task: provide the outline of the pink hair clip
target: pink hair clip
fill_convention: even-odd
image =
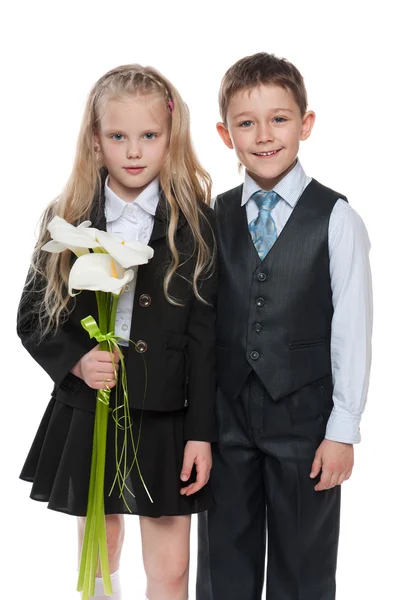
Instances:
[[[172,115],[174,108],[174,103],[171,99],[169,102],[168,100],[168,104],[170,111],[171,115]]]

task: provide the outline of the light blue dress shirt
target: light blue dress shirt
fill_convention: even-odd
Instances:
[[[333,395],[334,407],[328,422],[326,432],[326,439],[339,442],[356,443],[360,441],[360,420],[366,404],[371,361],[372,310],[372,289],[369,259],[370,242],[364,223],[354,209],[345,201],[339,198],[331,213],[328,236],[331,284],[334,313],[332,321],[331,344],[332,371],[334,388]],[[299,161],[295,166],[273,189],[282,199],[271,212],[279,236],[301,195],[312,179],[306,175]],[[246,171],[242,196],[242,206],[246,206],[247,217],[249,224],[258,214],[258,208],[251,196],[254,192],[261,189]]]

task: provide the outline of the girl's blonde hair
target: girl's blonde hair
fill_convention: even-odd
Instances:
[[[67,250],[59,254],[52,254],[42,251],[41,247],[51,238],[46,227],[53,216],[57,215],[74,224],[89,219],[95,208],[94,202],[99,201],[101,186],[101,168],[96,157],[94,135],[104,101],[125,96],[157,94],[165,98],[166,108],[171,114],[169,146],[160,176],[160,184],[169,206],[168,242],[172,258],[164,278],[164,292],[169,302],[179,304],[178,300],[171,297],[168,290],[172,279],[181,263],[175,240],[180,210],[189,224],[194,240],[194,254],[197,258],[192,282],[194,293],[199,300],[204,301],[199,294],[199,277],[209,277],[212,271],[215,256],[215,247],[209,248],[201,233],[203,222],[208,226],[200,205],[210,203],[211,178],[200,165],[195,154],[190,137],[189,111],[175,87],[154,68],[133,64],[117,67],[100,78],[91,90],[86,105],[77,144],[76,156],[71,174],[65,188],[58,198],[48,206],[41,218],[39,236],[32,258],[31,279],[40,280],[43,284],[35,310],[39,317],[41,337],[56,330],[70,311],[70,297],[67,291],[67,284],[71,263],[71,252]],[[173,111],[167,105],[172,101]]]

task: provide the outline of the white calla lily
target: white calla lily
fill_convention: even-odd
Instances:
[[[135,273],[130,267],[145,264],[154,256],[153,248],[139,242],[126,242],[114,235],[91,227],[91,221],[85,221],[76,227],[56,215],[47,226],[52,239],[43,246],[43,250],[54,253],[61,253],[68,248],[78,256],[71,268],[68,283],[69,296],[75,296],[82,290],[105,292],[96,294],[98,313],[98,322],[90,315],[81,321],[82,327],[99,342],[100,350],[112,353],[122,338],[115,335],[116,313],[120,296],[128,283],[134,279]],[[104,584],[104,590],[107,595],[112,595],[112,587],[108,563],[104,511],[104,468],[107,444],[107,431],[109,416],[110,388],[104,379],[104,388],[98,391],[96,397],[96,435],[93,439],[94,450],[92,454],[89,487],[91,491],[88,498],[86,523],[77,589],[85,599],[92,597],[92,591],[95,583],[96,565],[100,563]],[[126,475],[123,466],[128,461],[128,435],[122,447],[116,447],[116,474],[112,488],[117,484],[120,490],[120,494],[129,510],[124,491],[132,493],[127,484],[128,476],[132,467]],[[120,372],[119,377],[123,397],[122,402],[118,399],[118,410],[124,411],[116,416],[116,420],[127,432],[130,425],[129,399],[127,386],[126,369],[123,355],[119,350],[120,360]],[[153,502],[136,460],[138,473],[149,499]],[[134,454],[136,451],[135,441],[129,432],[130,443]],[[89,249],[95,250],[89,253]]]
[[[118,295],[126,284],[133,280],[134,276],[134,272],[130,269],[126,270],[119,264],[108,254],[90,253],[78,257],[71,269],[69,277],[69,293],[72,297],[77,294],[73,290],[85,290],[109,292]]]
[[[116,236],[102,231],[97,231],[96,238],[100,246],[124,268],[145,264],[154,256],[154,250],[149,246],[140,242],[136,241],[127,242]]]
[[[76,227],[72,225],[60,217],[56,216],[49,223],[47,228],[51,235],[52,239],[41,248],[47,252],[58,253],[68,249],[78,256],[88,253],[88,248],[95,248],[100,245],[96,240],[98,230],[90,227],[91,221],[85,221]]]

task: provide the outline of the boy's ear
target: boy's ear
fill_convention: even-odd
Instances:
[[[234,147],[228,130],[223,122],[218,122],[216,126],[218,132],[221,138],[225,144],[228,148],[233,149]]]
[[[301,131],[300,140],[303,141],[307,139],[310,135],[314,125],[316,116],[314,112],[312,111],[307,111],[304,116],[302,120],[302,127]]]

